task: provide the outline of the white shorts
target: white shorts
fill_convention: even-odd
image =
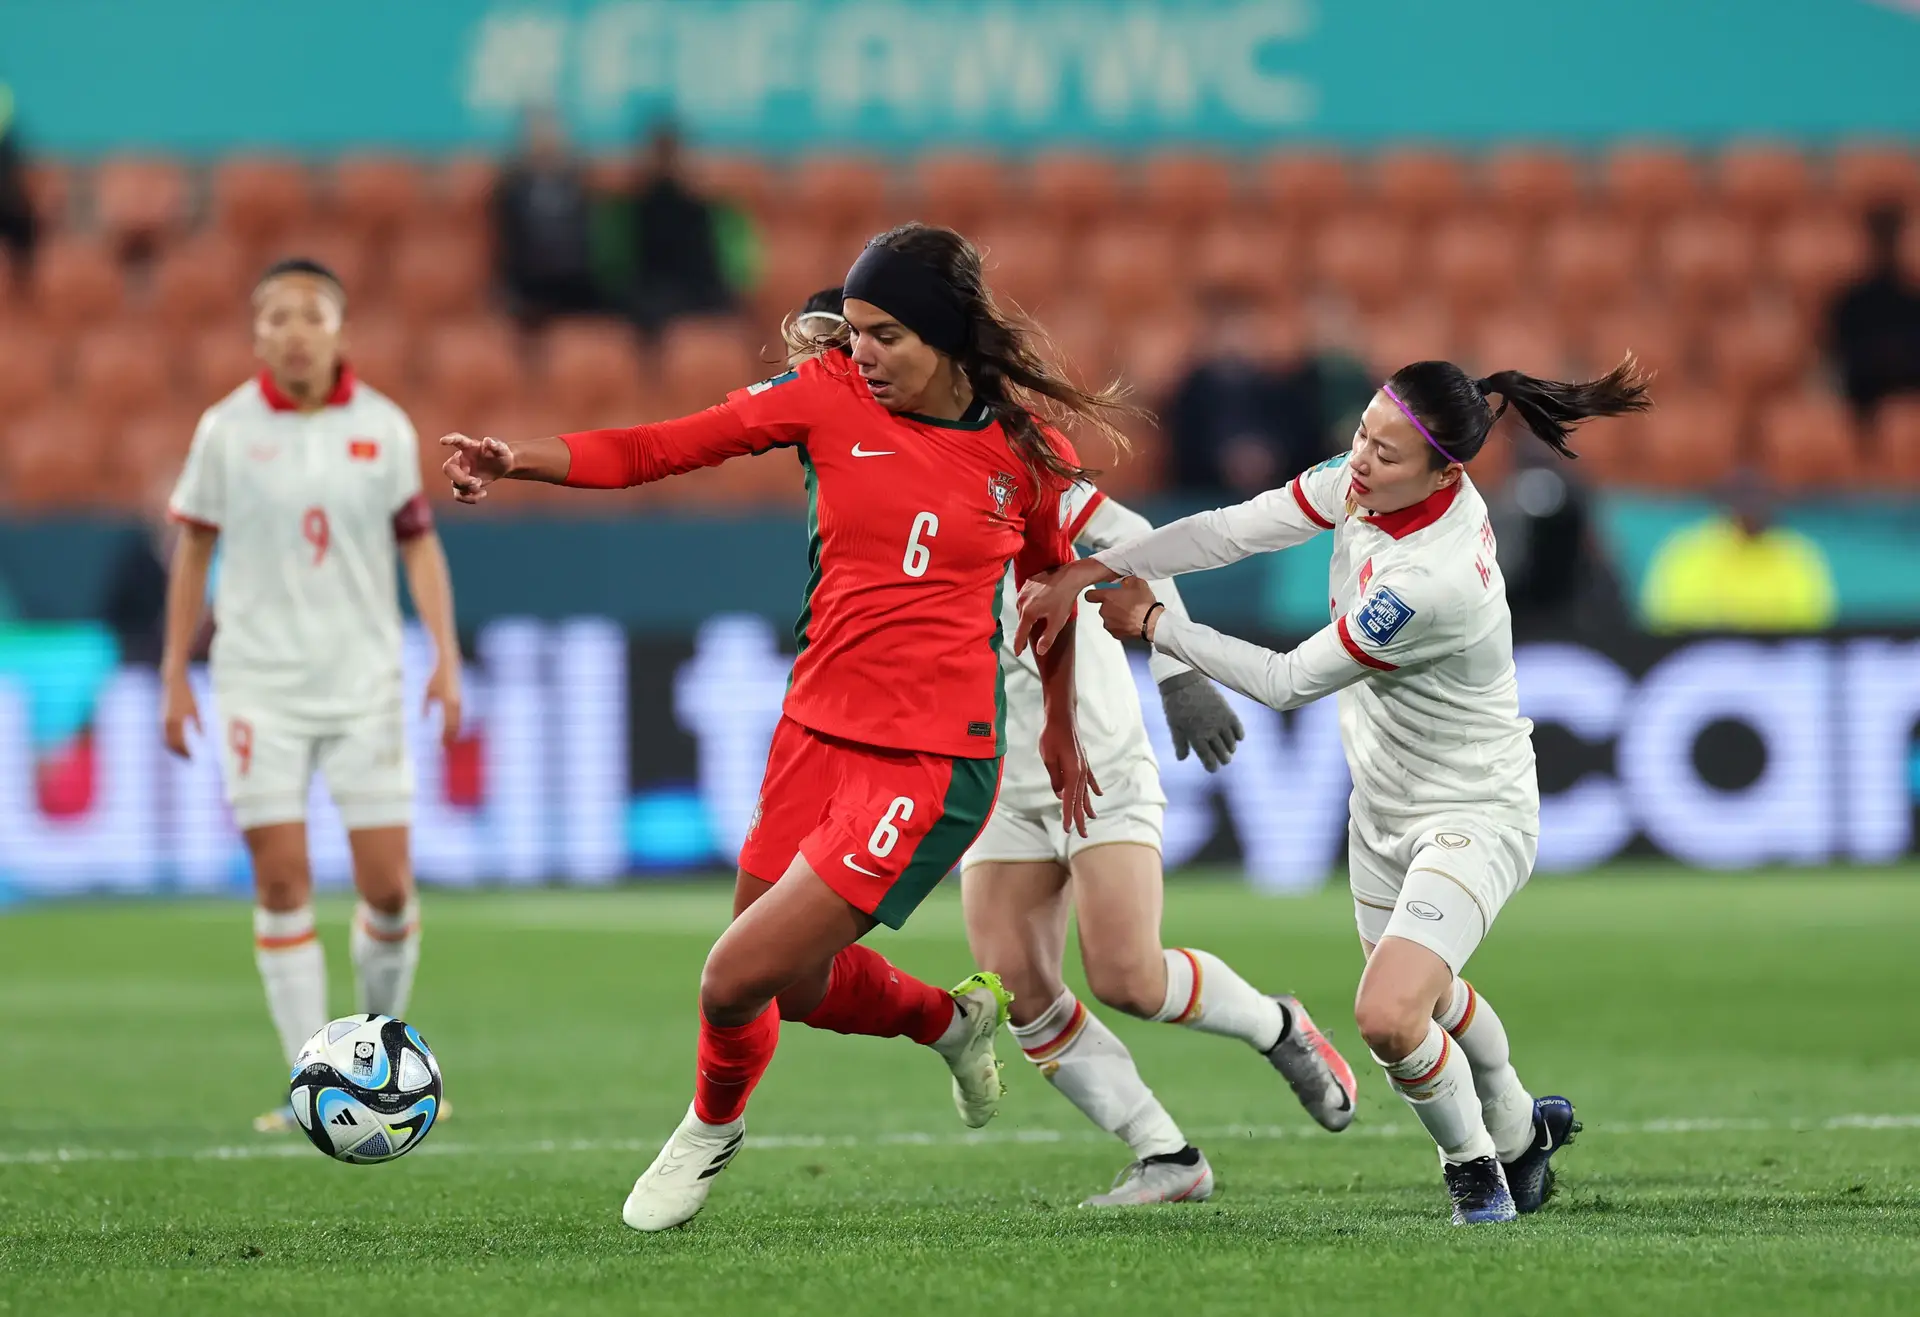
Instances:
[[[408,825],[412,814],[413,774],[406,743],[404,717],[398,701],[382,709],[335,722],[318,723],[277,714],[266,702],[232,695],[216,698],[220,719],[218,731],[226,796],[238,827],[243,830],[305,820],[313,773],[320,771],[347,830]]]
[[[1041,804],[1031,791],[1010,795],[1004,789],[979,837],[962,857],[961,870],[985,862],[1055,862],[1067,864],[1080,853],[1094,847],[1118,843],[1137,843],[1161,850],[1165,804],[1154,762],[1145,758],[1118,783],[1101,782],[1103,794],[1092,798],[1097,817],[1089,821],[1086,838],[1063,829],[1060,802],[1049,794]]]
[[[1355,810],[1349,822],[1350,883],[1358,932],[1370,944],[1392,935],[1422,945],[1441,957],[1457,975],[1486,935],[1503,905],[1529,878],[1537,851],[1537,835],[1511,823],[1468,813],[1443,814],[1385,827]]]

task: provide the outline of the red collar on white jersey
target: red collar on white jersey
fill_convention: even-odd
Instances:
[[[1459,493],[1461,483],[1457,480],[1442,487],[1419,502],[1402,509],[1365,518],[1367,523],[1397,539],[1401,539],[1436,522],[1449,510]]]
[[[299,404],[279,388],[268,370],[262,369],[256,380],[268,407],[276,411],[297,411],[301,409]],[[350,365],[342,361],[334,386],[323,405],[327,407],[343,406],[351,401],[356,385],[356,380]]]

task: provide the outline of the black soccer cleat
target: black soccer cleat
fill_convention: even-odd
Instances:
[[[1452,1222],[1455,1226],[1506,1222],[1515,1219],[1518,1213],[1501,1164],[1496,1156],[1487,1156],[1460,1163],[1449,1162],[1443,1163],[1443,1174],[1452,1204]]]
[[[1553,1195],[1557,1179],[1550,1160],[1556,1152],[1574,1142],[1583,1127],[1576,1118],[1573,1104],[1564,1096],[1547,1096],[1534,1102],[1533,1138],[1527,1149],[1505,1165],[1506,1176],[1517,1212],[1527,1214],[1540,1210]]]

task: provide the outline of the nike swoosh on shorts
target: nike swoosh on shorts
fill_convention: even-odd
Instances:
[[[867,869],[856,863],[852,853],[848,853],[843,859],[843,863],[849,868],[868,876],[880,878],[885,876]]]

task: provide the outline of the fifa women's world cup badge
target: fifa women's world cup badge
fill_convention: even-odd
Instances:
[[[1003,471],[994,474],[988,481],[988,491],[994,505],[993,516],[1002,521],[1012,521],[1014,501],[1019,489],[1017,477]]]

